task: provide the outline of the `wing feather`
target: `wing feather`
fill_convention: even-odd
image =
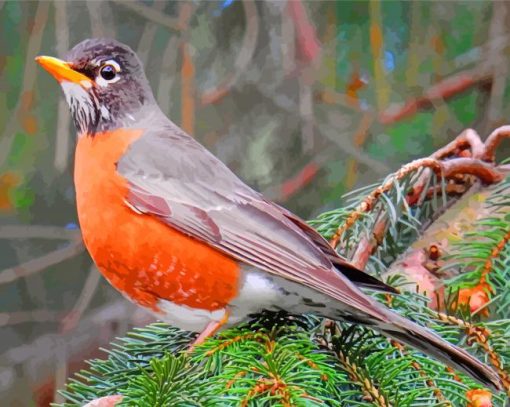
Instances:
[[[337,258],[338,264],[344,263],[318,234],[296,217],[273,203],[268,201],[241,181],[221,162],[187,135],[171,128],[163,131],[146,134],[133,143],[117,165],[118,172],[126,178],[131,187],[129,201],[137,210],[158,216],[161,220],[189,235],[205,242],[241,261],[290,280],[302,283],[345,303],[370,313],[375,312],[370,301],[345,277],[334,268],[331,258]]]

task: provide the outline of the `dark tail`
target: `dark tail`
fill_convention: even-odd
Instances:
[[[467,374],[484,385],[495,390],[502,390],[501,382],[496,372],[485,364],[481,362],[464,350],[448,342],[429,330],[389,310],[385,310],[387,315],[386,321],[379,321],[371,326],[385,335],[410,346],[442,362]]]

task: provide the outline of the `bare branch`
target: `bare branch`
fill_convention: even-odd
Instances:
[[[474,158],[457,158],[451,160],[440,162],[442,164],[435,170],[438,172],[443,171],[444,177],[449,178],[458,174],[468,174],[473,175],[480,179],[483,182],[489,184],[495,183],[501,181],[504,177],[502,173],[497,170],[493,165]]]
[[[176,61],[178,56],[178,47],[180,39],[178,35],[171,35],[163,52],[157,96],[158,104],[163,112],[169,114],[171,106],[171,91],[175,78],[177,65]],[[181,37],[185,35],[189,25],[189,21],[192,15],[194,8],[191,3],[186,2],[180,5],[179,14],[179,24],[183,27]]]
[[[147,19],[152,21],[165,27],[171,30],[178,31],[184,29],[179,20],[175,18],[158,11],[149,6],[137,1],[115,0],[111,0],[111,1],[132,11]]]
[[[0,327],[9,325],[13,325],[25,323],[30,322],[42,323],[51,322],[56,322],[60,320],[62,315],[56,312],[42,309],[30,311],[6,312],[0,313]]]
[[[446,78],[434,85],[424,92],[424,94],[401,105],[392,105],[380,113],[378,119],[382,124],[389,125],[399,121],[414,114],[420,109],[432,107],[435,102],[441,102],[450,98],[468,89],[473,86],[482,82],[491,80],[490,72],[486,65],[482,65],[472,70],[464,71]]]
[[[76,239],[65,247],[51,252],[40,257],[18,265],[17,266],[0,271],[0,284],[4,284],[12,282],[20,278],[26,277],[43,270],[51,266],[71,258],[85,250],[81,239]]]
[[[510,138],[510,125],[506,125],[498,128],[493,131],[488,137],[485,143],[485,151],[483,155],[482,154],[482,159],[486,161],[494,161],[495,155],[496,150],[502,141],[507,138]]]
[[[33,90],[37,72],[37,68],[34,59],[39,52],[43,36],[43,31],[47,24],[49,8],[50,3],[44,1],[38,3],[37,9],[35,14],[34,21],[28,42],[26,57],[24,65],[23,82],[21,89],[21,93],[15,108],[11,113],[8,121],[4,129],[2,137],[0,137],[0,167],[3,165],[10,152],[10,148],[20,121],[20,116],[22,120],[30,108],[33,101]]]
[[[498,42],[492,41],[486,56],[486,60],[491,64],[492,76],[492,83],[487,111],[487,125],[490,129],[501,120],[502,108],[508,73],[508,59],[506,53],[500,51],[500,47]],[[492,16],[489,31],[489,38],[494,39],[506,34],[508,30],[508,17],[510,17],[510,8],[508,2],[492,1]]]
[[[0,239],[32,239],[30,238],[40,239],[73,240],[80,239],[80,230],[72,230],[60,227],[35,225],[6,225],[4,226],[0,226]]]
[[[149,52],[154,41],[155,36],[158,26],[151,21],[146,22],[146,23],[137,47],[136,52],[143,64],[146,65],[148,61]],[[162,13],[165,7],[165,2],[161,1],[155,1],[150,8],[152,8],[159,13]]]
[[[70,126],[71,116],[66,101],[62,98],[60,98],[58,106],[57,120],[56,139],[54,161],[54,166],[57,171],[62,172],[67,168],[68,162],[70,138]],[[58,56],[63,56],[69,48],[69,34],[67,16],[67,3],[59,0],[54,0],[55,17],[56,48]]]
[[[84,312],[88,308],[100,282],[101,276],[95,266],[91,266],[87,279],[79,296],[72,310],[65,317],[62,321],[62,330],[65,332],[69,331],[75,328]]]
[[[432,157],[428,157],[413,161],[405,165],[390,177],[385,183],[374,190],[357,206],[339,227],[330,241],[331,246],[335,248],[338,244],[343,233],[348,229],[360,218],[362,214],[372,210],[382,194],[388,191],[394,186],[394,182],[416,171],[421,168],[430,168],[438,176],[449,178],[459,174],[469,174],[478,177],[482,182],[490,184],[503,180],[503,174],[490,164],[474,158],[457,158],[445,161],[440,161]]]
[[[56,345],[60,339],[67,344],[67,352],[69,363],[74,364],[98,356],[97,349],[108,344],[112,338],[124,334],[125,330],[118,330],[124,321],[131,325],[142,326],[154,321],[153,317],[147,312],[125,300],[120,299],[95,310],[80,322],[79,326],[71,332],[46,334],[41,336],[27,344],[21,344],[4,352],[0,357],[0,377],[15,375],[19,368],[31,372],[31,381],[34,386],[40,386],[47,383],[48,377],[53,377],[55,373],[55,361],[58,355],[58,349]],[[0,381],[0,394],[6,394],[6,383]]]
[[[246,23],[246,28],[241,47],[237,57],[232,71],[215,87],[204,91],[201,96],[201,101],[202,105],[206,105],[218,102],[221,99],[230,91],[239,78],[246,70],[251,61],[256,47],[259,31],[259,20],[256,3],[252,0],[243,0]]]
[[[159,84],[157,91],[157,98],[159,106],[164,113],[169,114],[171,106],[171,91],[175,78],[176,62],[178,54],[178,48],[179,38],[176,36],[171,36],[168,41],[164,51],[163,50],[162,64],[160,73]]]
[[[458,136],[454,140],[438,150],[430,156],[436,159],[442,159],[450,155],[452,155],[467,147],[469,147],[471,151],[471,156],[474,158],[482,159],[485,147],[480,137],[476,131],[472,129],[466,129]]]
[[[98,37],[115,38],[115,32],[114,27],[112,23],[113,19],[112,12],[109,5],[106,1],[96,0],[88,0],[86,3],[89,12],[91,27],[91,31],[94,37]]]
[[[54,376],[55,388],[54,393],[53,402],[58,403],[65,403],[65,398],[59,392],[60,389],[64,388],[67,379],[68,373],[68,346],[63,338],[59,337],[56,341],[56,348],[57,350],[55,360],[55,371]]]

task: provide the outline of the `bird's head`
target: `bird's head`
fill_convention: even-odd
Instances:
[[[35,59],[39,64],[55,77],[60,84],[63,90],[79,134],[92,136],[98,132],[121,126],[128,126],[145,106],[155,104],[154,98],[143,70],[141,62],[134,52],[127,46],[117,41],[110,39],[88,39],[78,44],[68,52],[64,60],[46,56],[40,56]]]

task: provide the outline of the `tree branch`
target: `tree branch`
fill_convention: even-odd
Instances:
[[[146,19],[150,20],[167,28],[173,31],[179,31],[184,29],[179,20],[173,17],[168,16],[164,13],[158,11],[151,7],[146,5],[141,2],[137,1],[115,0],[109,0],[132,11],[138,14],[142,17]]]
[[[44,239],[67,240],[73,240],[80,239],[81,234],[79,230],[73,230],[54,226],[32,225],[7,225],[3,226],[0,226],[0,239]]]
[[[74,329],[77,325],[84,312],[89,306],[101,280],[101,276],[95,266],[91,266],[86,280],[82,290],[73,308],[64,318],[61,323],[61,328],[63,332],[66,332]]]
[[[241,47],[234,64],[233,70],[216,86],[203,92],[200,98],[202,105],[206,105],[216,103],[224,97],[230,91],[237,81],[240,76],[245,72],[253,56],[257,42],[259,30],[259,19],[257,11],[257,6],[253,0],[243,0],[243,4],[246,22],[246,28]]]
[[[8,312],[4,312],[0,313],[0,327],[11,325],[21,324],[29,322],[43,323],[50,322],[58,322],[61,318],[61,314],[57,312],[43,309],[37,309],[39,310],[26,311]]]
[[[56,250],[37,258],[18,265],[14,267],[5,269],[0,272],[0,285],[12,282],[20,278],[23,278],[29,276],[68,259],[69,259],[82,252],[84,248],[81,238],[73,240],[65,247]]]
[[[23,75],[23,82],[16,106],[11,114],[9,119],[4,129],[2,138],[0,136],[0,167],[2,167],[9,154],[11,145],[20,121],[23,122],[33,102],[33,90],[37,73],[37,68],[34,59],[39,52],[41,45],[43,36],[43,32],[48,20],[49,2],[44,1],[38,3],[28,43]]]
[[[506,125],[498,128],[493,131],[488,137],[485,143],[485,150],[481,158],[486,161],[491,161],[491,162],[495,160],[495,154],[496,150],[504,139],[510,138],[510,125]]]

